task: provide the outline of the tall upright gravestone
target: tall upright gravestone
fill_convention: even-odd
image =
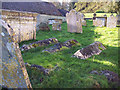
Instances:
[[[77,11],[73,9],[68,13],[66,14],[67,26],[68,33],[69,32],[71,32],[82,33],[82,26],[81,15],[80,14],[76,12]]]
[[[108,17],[107,20],[107,27],[114,28],[116,27],[117,23],[117,18],[112,15],[113,16]]]
[[[12,28],[6,23],[2,20],[0,18],[0,24],[1,22],[0,26],[1,28],[0,37],[2,37],[2,43],[0,43],[1,44],[0,47],[3,47],[1,48],[0,49],[1,52],[2,50],[2,59],[0,63],[2,63],[2,67],[0,67],[0,71],[2,71],[2,82],[0,82],[0,86],[2,86],[6,88],[32,88],[30,83],[26,68],[25,67],[22,57],[19,47],[18,43],[15,43],[13,39],[8,31],[8,29],[11,30]]]

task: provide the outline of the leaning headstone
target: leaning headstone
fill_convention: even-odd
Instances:
[[[48,39],[42,40],[31,43],[27,45],[24,44],[20,49],[21,49],[21,51],[27,50],[38,47],[44,46],[55,43],[58,43],[58,40],[55,38],[50,38]]]
[[[73,40],[68,40],[63,43],[58,43],[51,47],[42,51],[43,52],[50,52],[50,53],[59,51],[70,48],[73,46],[78,44],[78,42],[76,40],[72,39]]]
[[[61,31],[61,24],[59,23],[53,23],[52,26],[52,30],[56,30]]]
[[[74,10],[72,10],[68,13],[66,14],[67,26],[67,31],[70,32],[82,33],[82,26],[81,15],[80,14],[75,11],[77,10],[72,9]]]
[[[9,28],[10,26],[8,24],[1,20],[0,23],[1,23],[0,26],[2,30],[1,34],[0,32],[0,37],[2,37],[2,43],[0,43],[1,44],[0,47],[2,47],[0,51],[2,51],[2,62],[1,61],[0,63],[2,63],[2,68],[1,66],[0,69],[1,72],[2,70],[2,83],[0,83],[0,86],[3,86],[3,88],[32,88],[29,79],[26,68],[23,61],[21,53],[19,49],[19,46],[17,42],[16,44],[11,36],[11,35],[8,31],[10,30],[7,30],[11,28]]]
[[[80,59],[86,59],[94,55],[99,55],[102,51],[102,50],[106,49],[103,45],[103,44],[97,41],[93,43],[86,47],[81,49],[82,50],[78,50],[77,53],[76,51],[72,57],[76,57]]]
[[[111,16],[107,18],[107,27],[114,28],[116,27],[117,23],[117,18],[115,16],[111,15]]]

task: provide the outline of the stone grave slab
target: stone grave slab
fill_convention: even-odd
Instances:
[[[20,47],[21,51],[27,50],[38,47],[45,46],[51,44],[58,43],[58,40],[55,38],[50,38],[48,39],[42,40],[31,43],[27,45],[25,43],[21,48]]]
[[[111,16],[107,18],[107,27],[111,28],[115,28],[117,24],[117,18],[115,16]]]
[[[80,59],[86,59],[94,55],[99,55],[102,51],[102,50],[106,49],[104,45],[101,43],[97,41],[93,43],[86,47],[81,49],[82,50],[78,50],[78,51],[74,53],[75,54],[71,56],[73,57],[76,57]]]
[[[82,26],[81,15],[80,14],[75,11],[77,10],[72,9],[74,10],[72,10],[68,13],[66,15],[67,27],[67,31],[70,32],[82,33]]]
[[[79,43],[75,40],[73,39],[69,40],[68,40],[63,43],[58,43],[51,47],[42,51],[43,52],[50,52],[50,53],[59,51],[70,48],[73,46],[78,44]]]
[[[0,51],[2,51],[2,62],[1,61],[0,63],[2,63],[2,68],[1,66],[0,69],[1,72],[2,70],[2,83],[0,83],[0,85],[4,87],[5,88],[32,88],[31,83],[30,83],[26,68],[24,63],[22,57],[19,47],[18,43],[15,43],[12,37],[11,38],[11,34],[8,32],[10,28],[9,28],[10,26],[2,20],[0,20],[1,25],[0,23],[1,30],[2,29],[0,33],[0,37],[2,37],[2,43],[0,43],[1,44],[0,46],[2,47]]]

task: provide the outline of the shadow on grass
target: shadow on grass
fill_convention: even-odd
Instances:
[[[49,32],[45,31],[38,31],[37,34],[37,40],[33,40],[25,42],[21,42],[20,45],[27,43],[25,44],[39,40],[43,40],[45,39],[54,37],[58,39],[59,42],[64,42],[67,40],[74,39],[78,41],[81,45],[81,46],[72,47],[72,48],[62,51],[52,54],[41,53],[43,49],[44,49],[51,46],[51,45],[43,47],[39,47],[22,53],[25,60],[23,61],[29,60],[28,64],[29,63],[34,64],[35,62],[39,65],[41,65],[41,64],[46,66],[46,60],[49,67],[50,64],[62,63],[61,62],[63,63],[59,65],[62,69],[61,71],[56,71],[55,73],[51,74],[48,76],[44,76],[44,75],[37,72],[35,70],[29,71],[31,69],[28,69],[28,73],[30,77],[31,82],[34,88],[35,87],[46,87],[44,86],[50,87],[50,85],[54,86],[59,82],[63,82],[58,84],[61,84],[57,86],[62,86],[67,85],[71,87],[76,83],[76,81],[78,82],[85,87],[90,83],[84,80],[88,77],[89,77],[89,72],[96,69],[99,70],[108,70],[117,72],[117,67],[113,65],[117,65],[118,57],[118,51],[117,53],[118,48],[117,47],[113,47],[107,46],[107,49],[103,51],[100,55],[96,55],[89,58],[85,60],[83,60],[75,58],[71,58],[72,53],[73,54],[79,49],[83,48],[92,43],[95,42],[95,38],[100,38],[101,34],[93,31],[97,28],[93,26],[92,21],[93,20],[87,20],[87,26],[83,26],[83,32],[82,34],[76,33],[71,33],[67,32],[67,24],[65,23],[62,24],[62,31],[52,31],[52,27],[50,25],[50,29],[51,29]],[[99,78],[98,82],[101,82],[104,88],[104,84],[106,84],[106,82],[103,82],[104,78],[98,77]],[[42,83],[42,77],[44,81],[44,79],[46,79],[45,82]],[[75,86],[79,87],[79,83]],[[31,73],[32,71],[35,75],[33,75]],[[71,79],[72,82],[68,83]],[[88,78],[88,81],[92,79]],[[36,61],[31,61],[34,60],[37,59]],[[52,80],[54,82],[49,82]],[[81,79],[81,81],[77,80],[80,79]],[[61,79],[63,76],[63,80]],[[25,56],[28,55],[27,57]],[[44,83],[45,85],[43,85]],[[114,66],[111,66],[112,65]],[[34,76],[36,77],[33,77]],[[46,84],[45,83],[46,81]]]

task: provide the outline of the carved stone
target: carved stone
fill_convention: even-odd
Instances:
[[[82,33],[82,26],[81,15],[78,13],[73,9],[74,10],[72,10],[68,13],[66,15],[67,24],[67,28],[68,32],[71,32]]]

